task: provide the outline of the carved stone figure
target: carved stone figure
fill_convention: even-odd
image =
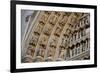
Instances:
[[[59,22],[59,24],[62,28],[67,22],[68,17],[63,15]]]
[[[55,15],[52,15],[49,20],[49,23],[53,25],[55,25],[58,19],[59,18]]]
[[[59,58],[65,59],[66,54],[66,50],[63,48],[61,48],[59,52]]]
[[[41,32],[43,28],[43,25],[38,24],[38,25],[35,29],[34,33],[38,33],[40,35]]]
[[[38,41],[38,37],[34,35],[30,41],[29,44],[35,46],[36,46],[36,45]]]
[[[31,47],[28,47],[27,51],[26,52],[27,55],[33,56],[35,51],[35,49]]]
[[[50,24],[46,26],[44,30],[44,33],[49,36],[51,34],[52,30],[52,29],[53,28]]]
[[[44,47],[40,47],[37,52],[37,56],[39,56],[44,57],[45,51],[46,48]]]
[[[42,23],[46,23],[47,20],[49,16],[50,15],[44,14],[41,16],[40,22]]]
[[[79,43],[77,46],[77,54],[80,54],[80,50],[81,48]]]
[[[82,51],[82,41],[80,44],[80,54]]]
[[[65,48],[68,44],[67,43],[67,39],[66,38],[62,38],[61,47]]]
[[[75,45],[76,39],[76,32],[74,32],[73,37],[73,41]]]
[[[60,35],[62,30],[61,27],[57,27],[54,33],[55,35],[59,37]]]
[[[48,57],[52,57],[53,58],[55,54],[55,50],[57,50],[53,47],[50,47],[48,50],[48,54],[47,52]]]
[[[71,30],[70,29],[66,29],[65,34],[64,32],[64,36],[66,36],[70,34],[71,32]]]
[[[85,50],[85,42],[83,40],[82,47],[82,52],[86,51]]]
[[[78,21],[77,20],[76,16],[71,16],[73,17],[70,17],[69,22],[70,24],[74,24]]]
[[[70,48],[68,48],[70,47],[66,48],[66,59],[69,58],[70,58]]]
[[[56,47],[58,41],[57,38],[53,38],[50,42],[50,47]]]
[[[72,56],[76,55],[75,54],[75,52],[73,48],[72,50]]]
[[[46,35],[42,34],[42,36],[40,40],[39,39],[39,44],[43,46],[44,45],[46,45],[48,41],[48,37]]]

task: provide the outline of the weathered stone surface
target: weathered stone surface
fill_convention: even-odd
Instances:
[[[41,16],[37,18],[37,23],[33,23],[37,25],[32,28],[36,30],[30,31],[28,29],[28,31],[33,33],[33,35],[29,34],[28,35],[28,36],[32,36],[30,37],[32,38],[26,37],[30,39],[29,42],[29,44],[27,44],[27,50],[24,58],[22,58],[22,62],[36,62],[53,61],[60,61],[64,60],[68,61],[73,60],[79,60],[90,59],[90,51],[89,53],[90,47],[90,17],[89,13],[66,12],[48,11],[40,11],[40,12],[38,16]],[[25,45],[23,45],[21,46],[25,47]],[[27,42],[24,42],[21,44],[25,43]],[[29,47],[30,46],[32,47]]]

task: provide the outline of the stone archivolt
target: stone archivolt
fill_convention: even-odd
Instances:
[[[58,61],[67,60],[65,61],[73,60],[77,60],[90,59],[90,18],[89,20],[90,16],[89,13],[82,13],[72,12],[68,12],[46,11],[41,11],[39,15],[41,15],[36,27],[33,28],[36,30],[32,31],[33,33],[32,37],[30,38],[29,43],[27,46],[27,50],[25,55],[22,59],[22,62],[36,62],[53,61]],[[85,52],[87,53],[86,55],[84,54]],[[24,46],[23,44],[22,46]]]

